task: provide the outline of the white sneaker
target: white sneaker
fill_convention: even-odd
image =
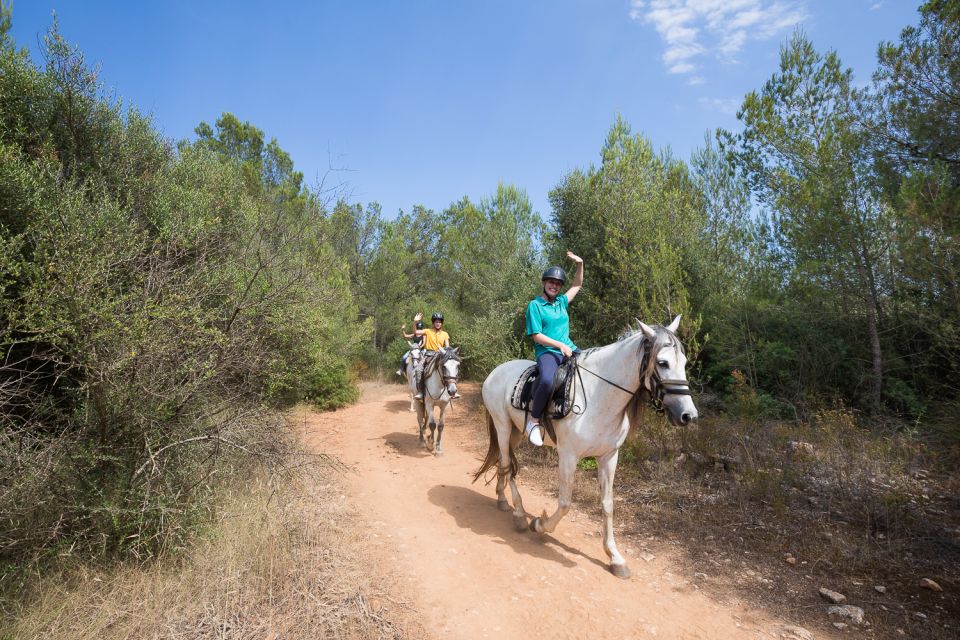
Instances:
[[[402,376],[403,374],[402,370],[400,369],[399,369],[395,372],[397,376]]]
[[[542,437],[540,426],[538,423],[528,422],[525,429],[526,434],[530,443],[535,446],[539,447],[544,445]]]

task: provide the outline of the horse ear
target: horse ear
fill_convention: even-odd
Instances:
[[[656,334],[655,330],[641,321],[638,320],[639,327],[645,335],[649,338],[653,339]]]
[[[671,333],[675,333],[679,327],[682,314],[676,316],[676,317],[667,328]]]

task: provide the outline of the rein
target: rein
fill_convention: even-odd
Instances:
[[[578,372],[581,369],[593,375],[603,381],[635,397],[643,388],[642,383],[636,391],[632,391],[588,369],[578,362],[577,367]],[[581,378],[581,385],[582,383],[582,376]]]
[[[666,395],[685,395],[692,396],[688,381],[679,379],[662,379],[656,368],[651,372],[644,374],[651,355],[650,350],[654,343],[650,340],[646,345],[640,367],[641,379],[639,387],[634,392],[583,366],[579,361],[575,364],[582,388],[582,378],[578,372],[582,369],[610,385],[630,395],[632,400],[648,387],[648,383],[652,380],[655,394],[651,394],[650,403],[656,411],[663,412],[662,401]],[[581,412],[586,411],[586,401]]]

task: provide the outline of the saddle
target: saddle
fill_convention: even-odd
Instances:
[[[548,402],[548,411],[544,413],[544,418],[559,419],[568,416],[574,405],[575,396],[571,392],[576,370],[576,356],[567,359],[559,366],[553,380],[551,393]],[[511,405],[515,408],[520,410],[529,411],[529,406],[539,374],[539,366],[535,364],[523,371],[516,383],[511,396]],[[552,411],[549,411],[552,403]]]

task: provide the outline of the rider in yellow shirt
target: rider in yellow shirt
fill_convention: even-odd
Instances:
[[[423,336],[425,340],[424,348],[429,356],[433,352],[437,352],[450,347],[449,334],[443,330],[444,319],[443,314],[439,312],[435,312],[432,316],[432,327],[424,330],[416,329],[414,333],[417,336]],[[415,372],[418,392],[415,398],[422,399],[422,376],[424,363],[427,358],[421,358]],[[423,314],[419,313],[414,317],[414,321],[418,322],[421,318]]]

